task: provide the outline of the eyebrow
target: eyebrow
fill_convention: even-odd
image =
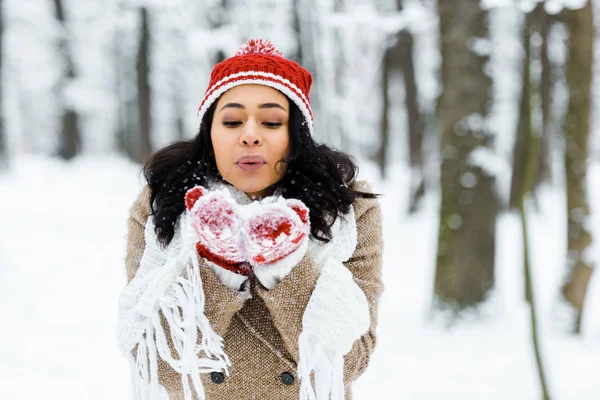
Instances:
[[[283,110],[287,112],[287,111],[284,107],[277,103],[271,102],[269,103],[264,103],[259,105],[258,108],[261,109],[278,108]],[[219,111],[219,112],[226,108],[246,109],[245,108],[245,106],[239,103],[226,103]]]
[[[279,108],[285,111],[287,111],[284,107],[277,103],[272,102],[270,103],[259,104],[259,109],[275,108]]]

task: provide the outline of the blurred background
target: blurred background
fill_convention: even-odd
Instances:
[[[385,247],[383,276],[386,287],[380,306],[377,348],[366,373],[354,385],[355,399],[519,399],[600,400],[600,275],[594,271],[600,262],[600,0],[0,0],[0,211],[0,313],[4,323],[0,335],[0,399],[128,399],[130,372],[116,345],[117,300],[126,281],[124,263],[127,211],[144,183],[139,171],[147,155],[173,141],[193,137],[197,128],[196,112],[214,64],[232,55],[248,38],[269,38],[287,56],[310,70],[314,77],[311,100],[315,114],[317,139],[354,155],[361,169],[360,177],[369,180],[382,197]]]

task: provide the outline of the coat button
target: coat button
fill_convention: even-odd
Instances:
[[[294,376],[289,373],[285,372],[281,374],[280,377],[282,381],[285,385],[293,385],[294,383]]]
[[[219,372],[212,372],[210,376],[213,383],[218,384],[220,384],[224,382],[224,377],[223,373]]]

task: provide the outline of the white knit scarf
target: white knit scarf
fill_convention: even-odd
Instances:
[[[200,374],[221,371],[227,374],[231,363],[224,351],[223,339],[212,328],[204,313],[205,296],[199,269],[199,260],[195,247],[196,235],[189,221],[189,214],[185,210],[176,224],[174,237],[166,249],[158,244],[152,217],[148,219],[145,229],[146,246],[136,275],[124,289],[119,300],[119,317],[117,338],[120,350],[130,363],[134,396],[135,400],[168,400],[167,390],[158,383],[158,356],[181,375],[184,399],[193,400],[192,385],[198,399],[206,399]],[[343,263],[353,255],[357,242],[357,234],[353,207],[349,214],[336,220],[332,228],[332,240],[326,244],[311,242],[307,248],[320,271],[320,275],[303,316],[299,345],[298,375],[300,379],[300,400],[344,400],[344,357],[350,350],[354,342],[368,331],[370,322],[368,303],[365,295],[355,282],[351,273]],[[228,190],[239,205],[253,202],[242,192],[229,185],[211,185],[210,190]],[[177,357],[172,356],[160,318],[161,312],[166,320]],[[316,384],[312,387],[310,376],[313,371]]]

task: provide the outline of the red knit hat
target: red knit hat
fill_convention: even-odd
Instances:
[[[285,58],[281,52],[268,40],[260,39],[250,39],[234,56],[216,65],[212,71],[210,81],[198,111],[198,116],[200,124],[207,109],[226,91],[236,86],[247,84],[259,84],[269,86],[280,91],[296,104],[302,113],[311,133],[313,132],[313,118],[310,103],[309,94],[312,83],[312,77],[310,73],[298,64]]]

